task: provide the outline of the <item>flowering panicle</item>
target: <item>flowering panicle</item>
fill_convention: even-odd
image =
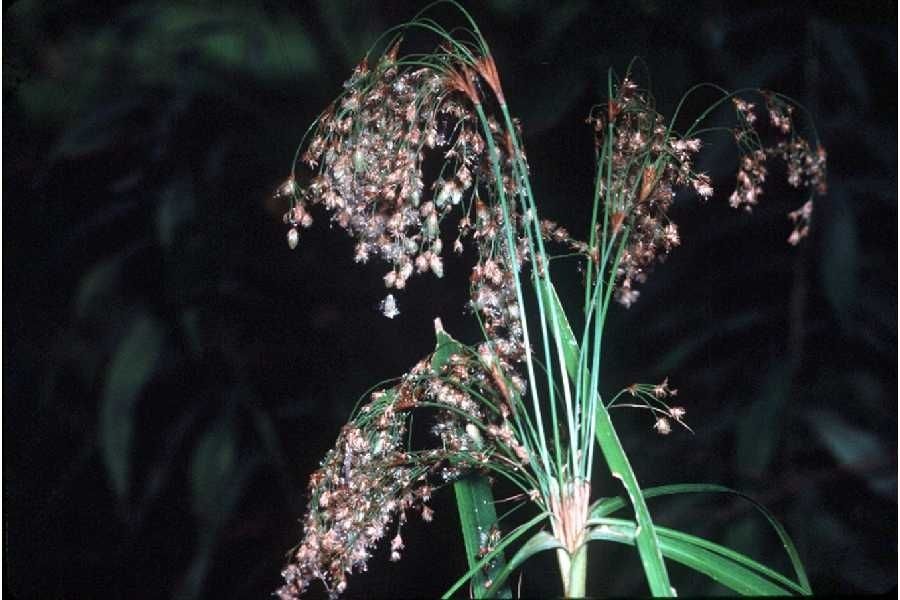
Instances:
[[[396,45],[370,70],[364,60],[345,84],[344,94],[320,116],[300,162],[310,170],[308,181],[301,185],[294,174],[278,193],[292,197],[292,205],[284,220],[291,225],[288,241],[293,249],[298,242],[298,228],[311,226],[310,205],[322,204],[331,214],[331,219],[357,240],[355,259],[363,264],[375,255],[390,263],[392,268],[384,277],[385,287],[401,290],[413,274],[430,271],[440,278],[443,272],[440,223],[452,209],[459,206],[465,193],[471,190],[478,173],[485,144],[476,127],[471,109],[462,99],[451,95],[447,77],[437,68],[406,66],[396,59]],[[441,177],[427,190],[422,166],[427,152],[444,151],[445,162]]]
[[[824,196],[827,191],[826,151],[820,144],[813,150],[808,140],[797,134],[794,119],[795,106],[780,95],[769,91],[759,91],[765,102],[771,128],[780,139],[772,146],[764,147],[758,132],[754,126],[755,116],[751,117],[754,104],[736,97],[732,98],[738,115],[739,126],[735,131],[735,138],[741,153],[740,166],[737,177],[738,186],[730,197],[729,202],[732,207],[750,210],[757,203],[763,191],[762,185],[767,174],[766,161],[770,158],[778,158],[784,161],[787,171],[787,181],[792,187],[810,189],[813,195]],[[788,213],[789,220],[793,223],[794,228],[788,239],[789,243],[796,244],[808,234],[813,205],[811,198],[799,209]]]
[[[653,429],[663,436],[671,433],[673,421],[691,432],[693,430],[683,421],[686,411],[682,406],[670,406],[665,399],[677,396],[678,390],[670,387],[667,378],[659,384],[633,384],[620,391],[610,403],[608,407],[625,407],[646,409],[650,411],[654,418]],[[640,404],[619,402],[627,394]]]
[[[767,157],[764,150],[755,150],[742,156],[737,176],[738,186],[729,198],[729,205],[733,208],[742,208],[749,212],[757,203],[763,192],[762,185],[765,181],[767,170],[765,163]]]
[[[792,131],[793,127],[793,120],[794,106],[784,101],[777,95],[770,92],[762,92],[766,104],[766,108],[769,115],[769,121],[772,127],[778,130],[781,134],[786,135]]]
[[[332,598],[346,591],[348,573],[365,570],[367,561],[380,541],[394,531],[390,547],[390,558],[398,561],[403,545],[400,529],[410,513],[418,512],[424,521],[430,521],[434,511],[426,505],[434,489],[473,469],[484,468],[488,462],[518,468],[527,457],[511,430],[505,398],[485,360],[460,346],[440,364],[432,356],[416,365],[394,388],[373,393],[370,400],[342,430],[333,449],[329,451],[317,472],[310,478],[308,508],[304,520],[304,537],[283,573],[285,584],[277,593],[283,599],[299,597],[314,579],[322,580]],[[411,449],[408,437],[409,418],[413,409],[432,409],[433,417],[432,433],[440,443],[429,449]]]
[[[639,293],[635,286],[645,281],[650,267],[681,243],[678,228],[667,216],[673,202],[676,187],[691,187],[703,198],[709,198],[713,192],[709,176],[693,171],[693,156],[700,151],[702,144],[699,138],[683,138],[673,134],[653,105],[652,99],[629,78],[625,78],[618,87],[616,96],[609,100],[605,111],[592,113],[589,122],[593,124],[596,147],[605,149],[606,169],[601,177],[600,188],[610,214],[609,229],[610,236],[627,235],[627,241],[616,270],[616,300],[627,307],[637,300]]]
[[[599,188],[608,215],[607,224],[609,237],[625,236],[625,244],[615,268],[615,300],[628,308],[640,297],[636,285],[644,282],[652,265],[666,256],[681,241],[677,226],[668,216],[677,188],[689,188],[704,200],[713,197],[714,192],[709,175],[693,171],[693,161],[703,144],[692,127],[686,136],[678,135],[654,108],[651,97],[626,76],[603,108],[593,110],[588,119],[595,133],[595,147],[600,157]],[[769,123],[777,136],[788,136],[770,147],[764,146],[759,133],[756,103],[729,94],[738,122],[733,134],[740,154],[736,188],[729,197],[729,206],[749,211],[758,204],[768,172],[766,161],[773,156],[783,159],[787,165],[788,181],[793,187],[807,187],[820,196],[826,191],[825,150],[819,146],[814,152],[806,139],[797,134],[794,119],[795,106],[779,94],[761,91],[769,117]],[[807,235],[812,209],[811,201],[788,215],[794,227],[788,241],[794,244]],[[543,230],[545,237],[568,245],[577,251],[584,251],[584,246],[568,238],[568,233],[549,223]]]

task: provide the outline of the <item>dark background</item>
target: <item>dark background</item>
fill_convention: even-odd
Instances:
[[[331,99],[379,32],[414,15],[411,4],[365,2],[23,2],[5,3],[3,19],[3,278],[4,588],[13,597],[265,597],[278,586],[286,551],[299,540],[306,481],[359,397],[371,384],[404,372],[433,348],[431,320],[439,315],[450,332],[469,342],[478,338],[465,311],[467,261],[449,260],[445,279],[416,278],[399,298],[403,315],[391,322],[377,314],[382,270],[353,264],[350,240],[320,217],[293,254],[286,246],[282,203],[269,197],[289,172],[294,149],[310,121]],[[788,247],[786,214],[805,199],[781,183],[783,172],[774,168],[764,203],[750,216],[727,208],[735,160],[729,139],[720,138],[700,167],[713,173],[718,194],[703,206],[686,193],[672,214],[682,228],[683,246],[655,271],[634,308],[612,308],[602,380],[606,395],[634,381],[658,382],[668,374],[696,432],[657,436],[644,412],[614,413],[642,485],[709,481],[743,489],[770,507],[794,537],[818,594],[896,590],[897,540],[897,177],[897,7],[889,2],[492,2],[470,7],[493,48],[512,110],[521,120],[543,214],[581,232],[587,222],[592,173],[591,136],[583,122],[592,103],[602,101],[609,66],[621,73],[633,55],[645,59],[660,109],[667,116],[687,86],[702,81],[777,89],[808,105],[829,151],[830,194],[817,205],[811,237],[798,248]],[[365,575],[351,579],[350,596],[438,595],[465,570],[452,493],[437,493],[435,523],[406,527],[406,558],[394,565],[381,548]],[[788,566],[771,528],[745,503],[693,497],[651,501],[656,520],[728,544],[784,571]],[[647,592],[634,551],[598,545],[592,552],[590,591],[624,596]],[[553,560],[539,560],[524,569],[525,592],[558,594],[557,581],[541,582]],[[722,592],[703,578],[673,566],[673,581],[682,594]],[[575,269],[560,268],[560,288],[578,297]],[[598,472],[595,494],[620,492]]]

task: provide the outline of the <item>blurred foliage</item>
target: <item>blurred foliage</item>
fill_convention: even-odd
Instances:
[[[296,142],[379,33],[413,14],[413,5],[337,2],[308,3],[160,2],[92,3],[19,1],[4,8],[4,351],[6,588],[16,596],[260,597],[276,588],[285,551],[298,539],[307,476],[334,439],[356,398],[375,382],[401,373],[429,350],[431,318],[439,314],[451,331],[475,331],[463,311],[462,264],[441,281],[416,283],[404,296],[404,317],[391,323],[375,314],[381,277],[352,263],[349,241],[321,225],[307,232],[298,253],[288,252],[272,190],[286,177]],[[639,414],[615,413],[642,484],[715,481],[750,493],[774,510],[796,541],[817,592],[874,592],[896,588],[897,388],[896,7],[881,3],[805,4],[518,2],[495,0],[472,8],[496,55],[511,106],[522,119],[543,213],[576,231],[585,221],[592,174],[590,135],[582,122],[591,104],[602,99],[606,67],[622,69],[635,54],[647,61],[647,79],[666,115],[690,83],[710,80],[728,87],[761,86],[789,93],[809,106],[829,152],[830,194],[817,208],[813,236],[798,250],[787,246],[785,214],[800,198],[776,184],[751,219],[724,206],[734,157],[722,151],[700,167],[715,174],[719,194],[709,205],[675,205],[685,244],[654,272],[636,306],[614,312],[603,379],[607,391],[668,375],[680,390],[695,434],[656,438]],[[378,597],[440,593],[465,567],[451,499],[438,496],[436,523],[408,529],[409,556],[398,565],[375,564],[356,589]],[[777,541],[742,505],[691,500],[655,500],[656,520],[728,543],[768,563],[779,556]],[[591,589],[620,596],[643,588],[635,557],[623,549],[593,552]],[[681,593],[708,593],[716,587],[675,569]],[[541,562],[525,569],[525,585],[535,585]],[[575,270],[561,290],[578,286]]]

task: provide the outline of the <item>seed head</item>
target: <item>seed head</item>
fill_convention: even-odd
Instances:
[[[663,435],[667,435],[671,433],[671,425],[668,419],[664,417],[660,417],[655,420],[654,428],[659,434]]]
[[[381,305],[381,310],[385,317],[392,319],[401,313],[397,307],[395,298],[392,294],[388,294],[382,302]]]
[[[295,249],[298,245],[299,241],[299,233],[296,228],[292,228],[288,231],[287,238],[288,245],[291,250]]]

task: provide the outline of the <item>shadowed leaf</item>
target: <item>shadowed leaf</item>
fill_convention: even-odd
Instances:
[[[857,279],[860,253],[857,228],[852,210],[840,195],[832,196],[831,218],[827,221],[824,234],[823,252],[820,265],[826,295],[839,321],[846,326],[850,312],[859,295],[858,283]]]
[[[165,334],[162,324],[150,315],[145,314],[136,318],[127,331],[117,347],[107,374],[100,410],[100,440],[103,458],[113,487],[118,496],[123,497],[128,494],[135,425],[136,406],[142,390],[152,377],[163,350]]]

